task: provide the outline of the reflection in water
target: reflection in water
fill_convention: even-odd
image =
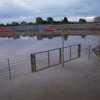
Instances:
[[[45,50],[49,50],[48,49],[61,47],[62,43],[61,41],[62,41],[60,36],[56,37],[54,37],[50,36],[45,38],[41,37],[37,36],[39,37],[21,37],[18,39],[8,38],[10,39],[6,38],[0,38],[0,54],[1,58],[3,56],[5,57],[17,55],[23,55],[28,54],[32,52],[37,52],[43,50],[41,51]],[[87,36],[83,38],[80,36],[64,36],[65,42],[65,46],[73,44],[77,44],[80,43],[84,45],[90,45],[95,46],[99,44],[100,44],[100,36]]]

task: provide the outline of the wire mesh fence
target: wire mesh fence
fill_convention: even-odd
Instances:
[[[12,67],[13,71],[13,77],[19,76],[22,75],[27,74],[31,72],[30,65],[30,55],[25,55],[27,56],[23,55],[22,56],[12,57],[10,59],[11,62],[10,63],[13,68]]]
[[[66,63],[64,62],[70,61],[74,59],[76,59],[80,57],[81,49],[80,43],[79,45],[74,45],[62,48],[58,48],[45,51],[41,52],[36,52],[38,53],[31,54],[31,67],[33,72],[45,69],[46,68],[48,68],[56,65]],[[65,53],[62,52],[63,50],[64,52]]]
[[[0,79],[9,79],[9,70],[8,63],[8,59],[2,58],[0,58]]]
[[[79,45],[66,46],[68,47],[61,48],[57,48],[41,52],[34,53],[30,55],[31,54],[25,55],[21,55],[11,56],[7,58],[0,57],[0,80],[1,80],[4,79],[2,80],[8,79],[10,80],[17,77],[27,74],[41,70],[57,65],[64,63],[68,61],[70,61],[74,59],[76,59],[80,57],[81,50],[81,46],[78,44]],[[64,56],[64,61],[62,61],[62,59]],[[61,52],[64,51],[64,53]]]
[[[0,58],[0,80],[4,79],[2,80],[6,79],[10,79],[10,80],[14,78],[22,75],[27,74],[31,72],[30,61],[30,55],[24,56],[26,55],[19,55],[17,56],[12,56],[8,58]]]

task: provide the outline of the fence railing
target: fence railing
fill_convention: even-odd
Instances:
[[[37,52],[30,55],[31,54],[25,55],[21,55],[11,56],[7,58],[5,58],[1,57],[0,60],[0,80],[2,80],[3,78],[3,80],[7,79],[7,80],[9,79],[10,80],[19,76],[25,75],[30,73],[45,69],[45,68],[49,68],[60,64],[65,65],[63,64],[74,59],[76,59],[80,57],[81,53],[81,45],[79,44],[77,45],[73,45],[62,48],[57,48],[41,52]]]
[[[10,79],[10,68],[8,64],[8,61],[10,60],[3,58],[1,59],[0,60],[0,79]]]
[[[64,65],[64,63],[65,63],[72,60],[79,58],[80,58],[81,54],[81,45],[79,44],[77,45],[73,45],[62,48],[57,48],[41,52],[39,52],[31,54],[31,66],[32,72],[34,72],[45,69],[46,68],[52,67],[60,64]]]
[[[97,60],[97,62],[100,66],[100,45],[98,45],[98,46],[92,49],[92,51],[95,55]]]
[[[30,73],[31,73],[31,69],[30,65],[31,67],[30,60],[30,55],[18,55],[14,56],[11,56],[7,58],[6,57],[2,58],[4,57],[0,58],[0,80],[8,80],[9,79],[10,80],[16,77],[18,77],[22,75],[24,75]]]

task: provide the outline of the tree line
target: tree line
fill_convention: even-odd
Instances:
[[[64,19],[60,21],[55,21],[52,17],[48,17],[45,21],[42,17],[37,17],[35,22],[29,22],[23,21],[19,23],[19,22],[14,21],[11,23],[4,24],[0,24],[0,26],[12,26],[25,25],[32,25],[45,24],[68,24],[81,23],[86,23],[88,22],[84,19],[80,18],[78,22],[72,22],[68,21],[68,18],[66,17],[62,18]]]

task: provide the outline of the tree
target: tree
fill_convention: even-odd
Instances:
[[[27,25],[27,22],[26,21],[22,21],[21,24],[22,25]]]
[[[11,23],[12,26],[16,26],[20,24],[19,23],[14,21],[14,22]]]
[[[11,23],[7,23],[6,26],[12,26],[12,24]]]
[[[80,18],[79,21],[79,23],[85,23],[88,22],[84,19]]]
[[[41,17],[37,17],[36,20],[36,24],[43,24],[44,22],[44,21]]]
[[[29,22],[28,25],[33,25],[34,23],[33,22]]]
[[[48,17],[47,19],[47,23],[50,24],[52,24],[54,21],[52,17]]]
[[[5,24],[0,24],[0,26],[5,26]]]
[[[66,24],[67,22],[68,24],[68,20],[67,17],[64,17],[63,21],[62,19],[62,23]]]

